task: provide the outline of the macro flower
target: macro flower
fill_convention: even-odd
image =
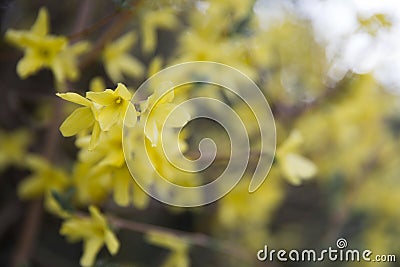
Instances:
[[[136,111],[134,106],[130,102],[132,95],[123,83],[118,83],[117,87],[114,91],[110,89],[106,89],[105,91],[101,92],[87,92],[86,97],[102,107],[99,111],[98,120],[102,131],[108,131],[111,127],[120,122],[123,122],[125,117],[125,113],[127,113],[128,119],[124,121],[127,126],[134,126],[136,117]]]
[[[26,166],[31,170],[32,174],[22,181],[19,185],[18,190],[18,194],[21,198],[26,199],[39,197],[47,194],[51,193],[52,190],[60,192],[64,190],[68,186],[69,182],[67,174],[61,169],[54,166],[49,162],[42,158],[34,155],[26,156]]]
[[[131,175],[127,166],[124,163],[124,166],[117,168],[112,168],[113,191],[114,189],[113,195],[114,201],[120,206],[127,207],[131,202],[137,209],[142,209],[146,208],[148,204],[150,199],[148,195],[144,192],[134,180]]]
[[[291,183],[295,185],[299,185],[302,181],[312,178],[316,174],[317,170],[316,166],[313,162],[295,152],[303,141],[302,134],[296,130],[291,133],[287,139],[278,149],[276,153],[277,162],[285,178]]]
[[[8,133],[0,130],[0,148],[1,146],[0,155],[0,172],[6,168],[11,165],[15,165],[19,166],[23,164],[26,151],[28,147],[32,140],[29,132],[25,129],[21,129]]]
[[[71,183],[75,186],[76,191],[74,195],[74,199],[77,204],[81,206],[92,204],[98,204],[102,202],[107,199],[111,186],[111,178],[109,173],[103,171],[103,168],[93,168],[93,165],[85,162],[77,161],[73,167]]]
[[[121,167],[124,162],[124,155],[122,145],[122,126],[116,126],[106,132],[102,132],[100,137],[100,141],[96,148],[92,150],[88,149],[90,141],[90,136],[81,136],[77,138],[76,143],[77,147],[81,148],[78,156],[81,161],[89,163],[97,167],[109,166],[116,167]]]
[[[89,85],[90,91],[95,92],[101,92],[105,90],[106,88],[105,82],[104,81],[102,77],[98,76],[93,78],[92,78]]]
[[[95,106],[92,102],[76,93],[69,93],[57,93],[56,95],[65,100],[79,105],[84,106],[73,111],[64,121],[60,127],[60,130],[63,136],[66,137],[72,136],[86,129],[92,128],[92,133],[90,141],[89,150],[93,149],[97,145],[101,130],[98,120],[98,112]]]
[[[30,30],[15,30],[11,29],[6,32],[6,40],[20,48],[25,52],[24,57],[18,62],[17,69],[17,73],[23,80],[43,68],[47,68],[51,69],[58,83],[65,82],[66,79],[75,80],[78,76],[79,72],[77,68],[77,57],[89,49],[89,43],[85,42],[80,42],[68,47],[68,39],[63,36],[59,36],[49,35],[49,16],[46,8],[41,8],[37,18]]]
[[[118,252],[120,245],[118,240],[115,235],[110,229],[106,219],[102,213],[94,206],[89,206],[90,217],[72,217],[66,220],[62,225],[60,230],[60,234],[65,235],[70,242],[75,242],[83,240],[84,244],[83,250],[83,254],[80,260],[80,264],[85,267],[94,265],[96,256],[104,244],[112,255],[114,255]]]
[[[186,111],[181,109],[174,113],[174,116],[168,120],[168,124],[164,124],[168,117],[171,112],[175,109],[177,105],[172,102],[174,98],[174,92],[173,90],[160,98],[160,92],[156,90],[156,92],[148,97],[147,108],[152,106],[152,110],[146,110],[149,112],[147,120],[145,127],[145,133],[146,137],[150,140],[152,147],[156,146],[160,139],[160,135],[162,130],[162,127],[175,128],[183,127],[190,119],[190,114]]]
[[[157,29],[160,28],[167,29],[171,30],[178,25],[178,21],[175,14],[173,10],[169,8],[165,8],[161,10],[157,10],[146,12],[145,16],[143,16],[141,24],[141,29],[143,37],[142,46],[143,52],[148,53],[153,52],[156,47],[157,43]]]
[[[142,63],[133,56],[129,54],[129,51],[136,42],[137,37],[134,32],[129,32],[110,44],[106,45],[103,51],[102,58],[104,62],[105,70],[108,76],[115,82],[119,82],[124,80],[123,73],[131,77],[140,77],[144,72],[144,67]]]

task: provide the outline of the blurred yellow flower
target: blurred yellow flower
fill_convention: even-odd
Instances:
[[[160,28],[172,30],[177,26],[179,22],[177,18],[173,9],[169,8],[164,8],[160,10],[154,10],[146,12],[142,19],[141,24],[141,29],[143,37],[142,46],[143,52],[148,53],[153,52],[156,47],[157,43],[157,29]]]
[[[23,58],[19,62],[17,66],[17,74],[23,79],[35,73],[42,68],[50,68],[54,74],[55,78],[58,83],[63,82],[67,79],[73,80],[77,78],[79,73],[77,66],[77,62],[76,57],[83,53],[89,49],[89,43],[85,42],[81,42],[77,43],[72,46],[68,46],[68,41],[66,37],[49,35],[49,16],[46,8],[41,8],[35,22],[29,31],[23,30],[8,30],[5,37],[8,41],[24,50],[25,54]]]
[[[90,91],[95,92],[101,92],[105,90],[106,88],[105,82],[104,81],[102,77],[98,76],[93,78],[92,78],[89,85]]]
[[[177,105],[172,102],[174,98],[174,92],[173,90],[160,98],[159,91],[157,91],[148,98],[148,106],[153,106],[152,110],[149,110],[147,121],[145,127],[145,133],[146,137],[150,140],[153,147],[157,146],[160,139],[160,134],[163,126],[171,128],[179,128],[184,126],[190,119],[190,114],[184,110],[180,110],[176,112],[174,112],[174,116],[168,120],[168,124],[164,125],[167,118]]]
[[[171,254],[169,255],[167,259],[161,266],[164,267],[186,267],[190,265],[190,260],[188,254],[189,247],[188,243],[185,239],[169,233],[153,230],[155,231],[150,231],[146,234],[146,238],[148,242],[154,245],[163,247],[167,249],[171,250]]]
[[[19,166],[24,163],[24,157],[28,147],[31,142],[31,138],[30,134],[27,130],[22,129],[8,133],[4,132],[5,131],[0,130],[0,148],[1,146],[0,155],[0,172],[6,168],[11,165],[15,165]]]
[[[105,46],[102,57],[104,62],[105,69],[108,76],[115,82],[120,82],[124,80],[123,74],[133,77],[140,77],[144,72],[144,67],[142,63],[133,56],[129,54],[129,51],[135,43],[137,38],[136,34],[133,32],[129,32],[112,43]]]
[[[298,150],[300,145],[303,141],[302,135],[298,130],[294,130],[289,136],[285,142],[279,147],[276,153],[277,162],[285,178],[291,183],[295,185],[300,185],[302,180],[313,178],[312,177],[317,173],[317,168],[313,162],[306,158],[296,153],[296,150]]]
[[[75,202],[79,205],[99,204],[106,199],[109,193],[111,186],[111,178],[109,173],[104,172],[102,168],[93,168],[93,165],[83,162],[78,161],[74,165],[72,175],[72,183],[75,187],[76,191],[74,197]]]
[[[131,175],[125,163],[124,166],[117,168],[112,168],[113,182],[113,187],[114,193],[113,197],[115,202],[120,206],[128,206],[131,202],[137,209],[142,209],[146,208],[150,199],[148,195],[144,192],[134,180]]]
[[[147,76],[150,77],[152,76],[161,70],[163,64],[163,60],[161,56],[157,56],[153,58],[149,64],[147,72]]]
[[[109,252],[113,255],[118,252],[120,245],[118,240],[113,232],[111,231],[105,218],[95,206],[90,206],[89,209],[91,217],[72,217],[66,220],[62,225],[60,230],[60,234],[64,235],[68,238],[70,242],[76,242],[82,240],[84,243],[83,254],[79,263],[83,266],[92,266],[98,253],[104,244],[105,244]]]
[[[32,172],[32,174],[21,182],[18,188],[18,195],[22,198],[26,199],[29,198],[33,198],[42,196],[46,194],[50,194],[52,190],[60,192],[64,190],[68,185],[69,183],[67,174],[63,170],[56,167],[52,164],[44,159],[38,156],[34,155],[30,155],[26,157],[26,165]]]

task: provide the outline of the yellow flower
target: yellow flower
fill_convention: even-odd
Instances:
[[[156,91],[153,95],[149,96],[148,101],[148,107],[154,106],[148,115],[148,116],[145,128],[145,135],[150,141],[153,147],[157,146],[160,139],[160,134],[165,122],[169,115],[174,109],[177,105],[172,102],[174,98],[174,92],[173,90],[168,93],[160,98],[159,95],[159,91]],[[168,120],[169,123],[164,126],[172,128],[178,128],[182,127],[190,120],[190,116],[188,112],[184,111],[174,112],[174,117]],[[158,101],[155,103],[153,102]]]
[[[76,141],[76,146],[80,148],[79,155],[79,159],[83,162],[85,162],[93,165],[93,167],[105,167],[103,166],[121,167],[124,162],[124,157],[122,145],[122,126],[116,126],[106,132],[102,132],[100,137],[98,146],[92,150],[88,150],[89,145],[90,141],[90,136],[80,136]]]
[[[147,72],[147,76],[150,77],[152,76],[161,70],[163,63],[163,59],[159,56],[155,56],[149,64]]]
[[[92,266],[98,253],[104,244],[106,245],[109,252],[113,255],[118,252],[120,244],[114,233],[111,231],[105,218],[96,207],[90,205],[89,209],[91,217],[73,217],[66,220],[61,226],[60,233],[68,238],[70,242],[76,242],[82,240],[84,243],[83,254],[79,263],[83,266]]]
[[[114,91],[110,89],[107,89],[103,92],[87,92],[86,97],[102,107],[99,111],[98,119],[100,126],[101,130],[108,131],[113,126],[124,121],[125,114],[127,112],[128,119],[124,123],[129,126],[134,126],[136,119],[136,111],[134,106],[130,102],[132,95],[128,90],[122,83],[118,83],[117,87]]]
[[[302,135],[299,131],[295,130],[290,135],[287,139],[278,149],[276,155],[277,161],[282,172],[285,178],[291,183],[298,186],[301,182],[303,180],[312,178],[317,172],[317,168],[313,162],[306,158],[296,153],[300,145],[303,141]]]
[[[24,157],[28,147],[31,142],[30,132],[22,129],[13,132],[7,133],[0,130],[0,148],[1,146],[0,155],[0,171],[4,170],[4,169],[10,165],[15,165],[20,166],[24,161]]]
[[[93,165],[83,162],[77,162],[74,166],[72,174],[72,182],[75,187],[76,191],[74,198],[78,205],[82,205],[95,204],[100,203],[106,199],[109,193],[111,186],[111,177],[109,173],[103,171],[103,168],[93,168]]]
[[[136,58],[129,54],[129,51],[136,41],[137,38],[134,32],[130,32],[121,37],[114,42],[105,46],[102,57],[105,65],[105,70],[108,75],[114,82],[118,82],[123,81],[123,73],[129,76],[134,77],[140,77],[144,72],[144,68],[141,62],[136,59]]]
[[[100,125],[97,119],[98,112],[96,108],[92,102],[76,93],[56,93],[59,97],[70,102],[81,105],[82,107],[78,108],[69,115],[65,120],[60,127],[61,134],[66,137],[72,136],[88,128],[92,128],[92,133],[90,141],[89,149],[94,149],[98,142],[101,130]]]
[[[106,86],[102,77],[98,76],[96,77],[94,77],[90,82],[90,86],[89,84],[90,91],[95,92],[101,92],[105,90],[106,88]]]
[[[18,188],[18,193],[21,198],[32,198],[39,197],[45,194],[50,194],[52,190],[60,192],[64,190],[68,185],[69,183],[67,174],[61,169],[55,167],[44,159],[38,156],[31,155],[26,157],[26,164],[31,171],[33,171],[31,175],[21,182]]]
[[[146,12],[142,19],[141,26],[142,33],[143,37],[142,48],[144,52],[148,53],[153,52],[156,46],[157,42],[157,28],[169,29],[171,30],[178,25],[178,21],[176,17],[175,13],[173,9],[165,8],[161,10],[155,10]]]
[[[75,80],[78,75],[77,62],[76,57],[88,50],[89,46],[88,42],[81,42],[69,47],[67,38],[60,36],[48,35],[49,30],[48,13],[46,8],[41,8],[35,22],[29,31],[21,30],[7,30],[5,38],[10,42],[24,50],[25,54],[23,58],[19,62],[17,66],[17,74],[23,79],[35,73],[42,68],[50,68],[55,76],[57,83],[63,82],[67,79]]]
[[[137,208],[142,209],[146,207],[149,201],[149,197],[139,186],[134,180],[131,175],[126,165],[122,167],[112,169],[113,181],[114,196],[114,201],[120,206],[128,206],[131,202]]]
[[[172,252],[168,257],[166,261],[162,265],[162,267],[186,267],[190,265],[190,260],[188,256],[188,252],[189,248],[187,241],[185,239],[169,233],[158,231],[151,231],[147,233],[146,238],[148,242],[154,245],[163,247],[172,251]]]

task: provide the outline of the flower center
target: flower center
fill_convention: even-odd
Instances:
[[[47,59],[50,57],[50,51],[47,49],[43,48],[39,50],[39,53],[42,58]]]
[[[122,98],[120,97],[118,97],[115,102],[117,103],[115,104],[120,104],[122,102]]]

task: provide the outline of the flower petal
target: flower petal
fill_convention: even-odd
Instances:
[[[118,240],[114,234],[114,233],[109,230],[106,230],[105,233],[105,243],[107,247],[107,248],[112,255],[114,255],[118,252],[120,245],[120,244]]]
[[[18,63],[17,68],[17,72],[19,76],[23,79],[24,79],[31,75],[32,74],[36,73],[43,65],[43,61],[41,60],[32,53],[28,52]]]
[[[39,11],[38,16],[34,24],[31,29],[31,32],[40,36],[46,36],[49,31],[49,25],[48,20],[49,22],[49,17],[47,9],[44,7],[42,7]]]
[[[103,245],[103,240],[99,238],[91,238],[84,241],[84,249],[83,247],[84,252],[81,258],[80,263],[82,266],[87,267],[92,266],[94,263],[97,255]]]
[[[124,115],[124,124],[129,127],[134,127],[137,121],[137,116],[138,114],[134,106],[131,102],[126,101],[126,102],[124,105],[124,110],[126,110],[125,114]]]
[[[120,68],[120,70],[129,76],[134,77],[139,77],[143,75],[144,73],[144,67],[143,65],[140,61],[133,57],[129,55],[122,55],[118,60],[118,64]]]
[[[130,101],[132,97],[132,95],[129,91],[124,84],[120,83],[118,83],[118,85],[116,89],[115,88],[115,93],[119,96],[123,98],[125,100]]]
[[[292,153],[289,153],[283,160],[282,164],[284,173],[287,179],[295,185],[299,185],[302,180],[311,178],[316,174],[317,168],[313,162],[305,158],[300,155]]]
[[[56,95],[65,100],[70,102],[78,104],[84,106],[89,107],[91,103],[89,100],[76,93],[72,93],[71,92],[67,93],[57,93]]]
[[[113,126],[116,122],[117,124],[120,115],[120,111],[119,106],[114,105],[110,105],[110,106],[105,107],[101,110],[98,119],[99,117],[99,120],[100,126],[103,131],[107,131],[110,130],[111,126]]]
[[[120,206],[128,206],[130,201],[130,189],[129,191],[130,186],[130,182],[131,182],[129,173],[127,173],[121,169],[122,170],[118,170],[115,172],[114,183],[114,201]]]
[[[107,106],[113,103],[115,100],[114,92],[112,90],[108,89],[103,92],[87,92],[85,97],[101,105]]]
[[[90,127],[94,122],[94,118],[91,109],[88,107],[82,107],[77,109],[71,114],[71,115],[67,117],[60,127],[60,130],[63,136],[67,137],[75,135],[79,132]]]
[[[25,179],[19,184],[18,189],[18,195],[23,199],[35,198],[41,196],[44,192],[45,188],[44,181],[38,177],[36,176],[32,176],[30,177]]]
[[[98,143],[101,132],[100,126],[98,122],[96,121],[94,122],[94,126],[93,128],[91,137],[89,145],[88,150],[92,150],[95,149]]]

